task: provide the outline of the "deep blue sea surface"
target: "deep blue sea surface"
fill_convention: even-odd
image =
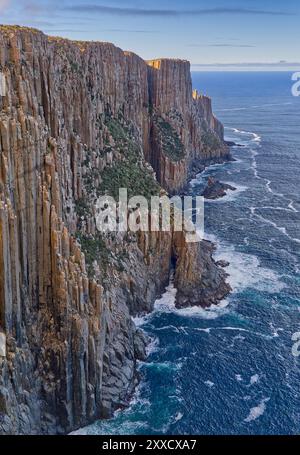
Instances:
[[[191,192],[198,195],[209,174],[238,188],[221,200],[205,203],[206,236],[217,243],[216,257],[229,260],[229,281],[235,291],[221,305],[209,310],[198,309],[178,310],[174,309],[174,298],[176,291],[171,284],[162,299],[156,303],[155,311],[145,319],[137,321],[153,338],[148,361],[140,366],[143,378],[130,408],[116,414],[113,420],[98,422],[82,431],[89,434],[300,434],[300,358],[292,355],[292,334],[300,329],[300,99],[291,97],[291,73],[193,73],[194,87],[213,98],[214,111],[226,127],[226,137],[245,146],[233,148],[235,162],[211,167],[191,183]]]

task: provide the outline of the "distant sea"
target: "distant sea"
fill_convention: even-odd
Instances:
[[[212,166],[190,183],[190,192],[198,195],[210,175],[237,188],[223,199],[205,204],[206,236],[217,244],[216,258],[229,261],[228,274],[234,292],[217,307],[206,310],[195,308],[180,311],[174,308],[175,290],[171,282],[163,297],[155,303],[155,311],[145,318],[135,321],[153,338],[147,362],[139,364],[143,379],[135,395],[130,408],[116,413],[112,420],[98,422],[79,431],[87,434],[300,434],[300,359],[292,355],[292,334],[300,330],[300,99],[291,96],[291,73],[219,73],[193,73],[194,87],[213,98],[214,112],[225,125],[226,138],[245,146],[232,148],[236,162]]]

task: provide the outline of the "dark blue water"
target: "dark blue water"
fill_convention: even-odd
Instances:
[[[291,73],[193,73],[194,85],[200,92],[213,96],[215,113],[226,126],[226,137],[246,146],[232,149],[237,162],[212,167],[192,182],[191,193],[198,194],[209,174],[235,186],[237,191],[216,202],[207,202],[205,208],[206,235],[218,244],[216,256],[230,261],[229,280],[234,290],[230,297],[218,307],[210,310],[192,309],[179,311],[174,309],[174,296],[176,291],[171,284],[152,315],[138,322],[154,339],[148,361],[140,366],[143,378],[131,407],[117,414],[111,421],[97,423],[85,429],[85,433],[106,434],[300,434],[300,359],[292,355],[292,334],[300,330],[300,117],[300,99],[291,96]]]

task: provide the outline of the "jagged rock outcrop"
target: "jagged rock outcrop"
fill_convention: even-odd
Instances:
[[[208,180],[207,185],[205,189],[202,194],[206,199],[212,199],[212,200],[221,198],[225,196],[226,196],[227,192],[230,191],[234,191],[237,189],[231,185],[223,183],[217,180],[212,177],[209,177]]]
[[[192,93],[188,63],[174,61],[148,64],[134,54],[125,52],[109,43],[74,42],[48,37],[36,30],[5,26],[0,28],[0,68],[5,79],[5,96],[0,96],[0,434],[66,433],[101,417],[109,417],[116,408],[126,405],[136,383],[136,361],[145,358],[146,337],[133,325],[132,315],[151,310],[155,299],[168,282],[172,260],[176,259],[176,278],[180,305],[186,304],[194,285],[201,289],[191,303],[204,304],[215,303],[225,294],[218,288],[224,277],[217,270],[206,247],[186,245],[183,233],[179,242],[172,233],[155,232],[99,234],[95,224],[95,199],[105,191],[113,195],[119,187],[127,187],[132,194],[141,194],[148,198],[161,191],[161,186],[172,192],[181,188],[186,181],[192,160],[226,159],[228,152],[222,141],[222,127],[212,115],[209,100]],[[168,155],[165,148],[170,145],[176,156]]]
[[[230,293],[231,289],[230,285],[226,283],[227,273],[212,260],[212,255],[214,251],[214,245],[210,242],[204,241],[193,244],[187,243],[185,237],[181,235],[176,235],[174,245],[176,262],[176,270],[174,284],[177,289],[176,306],[180,308],[192,306],[200,306],[205,308],[217,303]]]

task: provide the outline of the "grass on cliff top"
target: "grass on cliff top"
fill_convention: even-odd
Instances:
[[[44,33],[35,28],[17,25],[4,25],[0,24],[0,31],[5,33],[9,33],[18,31],[29,32],[37,34],[41,34]]]
[[[171,124],[158,115],[154,114],[154,123],[158,130],[159,138],[160,138],[163,151],[163,153],[173,161],[179,161],[183,159],[185,155],[184,151],[184,147],[180,138],[178,134]]]

